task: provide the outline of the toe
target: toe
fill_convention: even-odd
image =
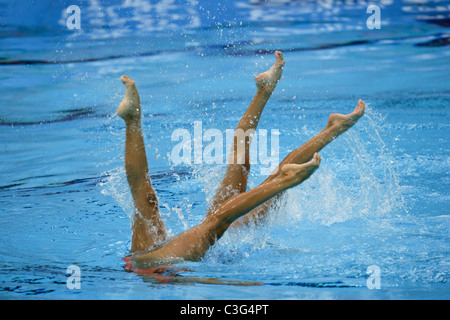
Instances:
[[[125,75],[122,75],[120,79],[122,82],[123,83],[126,85],[134,85],[135,83],[132,79]]]
[[[365,104],[363,100],[362,102],[361,98],[358,102],[357,106],[355,111],[357,111],[355,112],[361,115],[363,115],[365,110]]]
[[[313,157],[314,161],[314,164],[317,166],[319,166],[321,161],[321,159],[320,155],[316,152]]]
[[[275,51],[276,63],[284,65],[285,61],[284,60],[283,55],[281,51]]]

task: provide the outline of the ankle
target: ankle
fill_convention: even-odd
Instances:
[[[346,119],[344,115],[338,114],[331,114],[329,117],[328,122],[326,126],[327,129],[335,131],[339,133],[346,131],[352,125],[349,125],[348,120],[349,119]]]
[[[124,118],[124,119],[126,126],[130,128],[131,129],[140,129],[141,127],[141,117],[139,116],[130,116],[126,118]]]
[[[269,85],[266,85],[262,86],[258,86],[257,88],[257,92],[256,94],[263,97],[267,99],[271,96],[275,88]]]

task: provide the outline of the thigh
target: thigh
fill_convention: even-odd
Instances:
[[[209,216],[216,209],[229,199],[235,195],[246,191],[247,189],[248,176],[250,167],[245,165],[234,164],[230,164],[227,168],[225,175],[220,184],[214,196],[212,205],[210,207],[206,216]]]
[[[276,196],[260,205],[244,216],[235,221],[231,224],[231,228],[238,228],[243,226],[247,226],[251,225],[258,224],[275,208],[279,206],[281,200],[283,197],[284,191]]]

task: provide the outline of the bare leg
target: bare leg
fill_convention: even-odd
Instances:
[[[303,145],[290,153],[280,164],[280,167],[287,163],[303,163],[311,159],[314,154],[322,149],[328,144],[355,124],[364,113],[365,107],[365,103],[361,100],[359,100],[357,105],[353,112],[347,115],[339,114],[331,114],[329,117],[328,123],[325,128]],[[271,175],[267,180],[273,179],[275,175]]]
[[[318,152],[328,144],[355,124],[364,113],[365,109],[365,103],[361,100],[359,100],[357,106],[352,113],[346,115],[340,114],[331,114],[329,117],[328,123],[325,128],[307,142],[292,152],[280,163],[279,168],[287,164],[299,164],[304,163],[311,159],[314,154]],[[258,221],[266,215],[274,202],[278,200],[282,195],[282,193],[268,201],[245,216],[234,224],[233,228],[243,224],[247,224],[251,221]],[[268,177],[264,182],[265,183],[270,181],[277,177],[277,172]]]
[[[251,190],[246,192],[237,194],[229,199],[212,213],[199,225],[190,229],[176,237],[160,248],[150,252],[137,254],[132,257],[138,261],[144,261],[151,264],[172,263],[184,260],[197,260],[201,259],[209,248],[219,239],[235,220],[244,215],[268,200],[287,189],[294,187],[310,177],[320,164],[320,156],[316,153],[309,162],[302,164],[287,164],[281,167],[280,172],[277,176],[270,181],[266,182]]]
[[[273,66],[267,71],[256,76],[255,80],[257,87],[257,92],[250,105],[241,119],[235,131],[233,143],[229,157],[229,164],[225,175],[214,197],[212,205],[206,216],[210,215],[218,207],[232,196],[246,191],[248,175],[250,170],[250,162],[249,155],[250,151],[251,135],[257,127],[260,117],[265,106],[281,77],[283,67],[285,63],[282,53],[276,50],[275,55],[276,60]]]
[[[126,76],[122,76],[121,81],[126,85],[124,97],[116,112],[125,121],[126,129],[125,164],[126,174],[133,198],[136,212],[134,216],[131,252],[140,251],[165,240],[166,235],[164,223],[159,212],[157,197],[150,180],[143,136],[141,128],[141,111],[139,95],[133,80]]]

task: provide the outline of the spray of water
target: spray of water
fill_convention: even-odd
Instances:
[[[325,153],[326,157],[312,177],[299,186],[286,191],[262,225],[256,225],[244,229],[232,230],[224,236],[210,252],[208,258],[213,261],[226,261],[236,259],[236,256],[244,258],[254,251],[262,252],[268,246],[275,245],[279,250],[282,246],[271,238],[271,229],[294,233],[291,238],[296,239],[297,226],[306,223],[313,228],[328,227],[334,224],[359,220],[374,226],[374,228],[366,229],[375,232],[381,228],[388,230],[392,228],[389,222],[393,216],[397,217],[409,213],[403,194],[403,189],[395,163],[393,154],[394,146],[390,146],[384,141],[388,140],[384,129],[385,117],[367,105],[365,117],[356,126],[333,142],[333,151]],[[218,178],[210,173],[199,172],[197,178],[205,184],[211,186]]]
[[[384,140],[383,123],[386,118],[368,106],[364,117],[357,126],[347,132],[334,143],[340,143],[339,150],[345,152],[339,156],[345,157],[341,160],[331,159],[325,159],[313,176],[299,187],[287,191],[284,206],[279,208],[284,219],[299,221],[304,219],[320,224],[329,226],[338,222],[343,222],[353,218],[372,219],[390,215],[406,213],[407,207],[403,195],[398,172],[397,172],[391,147],[387,146]]]
[[[316,224],[327,226],[357,218],[369,220],[407,212],[406,204],[402,194],[402,186],[393,160],[392,147],[385,143],[383,127],[385,117],[367,105],[365,115],[358,125],[347,132],[335,142],[341,144],[338,149],[344,151],[323,162],[313,176],[298,187],[288,190],[262,227],[257,225],[243,230],[231,230],[220,240],[216,249],[210,257],[222,259],[229,255],[234,256],[238,251],[245,255],[248,250],[257,250],[266,247],[270,228],[291,223],[297,224],[306,221]],[[178,188],[175,184],[184,184],[188,188],[194,178],[196,184],[202,184],[206,209],[211,202],[214,194],[214,190],[218,187],[225,170],[225,166],[197,165],[192,167],[192,175],[188,181],[175,177],[173,191]],[[101,184],[103,194],[111,196],[127,215],[132,219],[134,212],[133,206],[123,167],[122,166],[108,172],[107,177]],[[191,203],[179,200],[175,203],[162,200],[161,205],[165,219],[171,221],[179,221],[177,226],[167,225],[170,234],[186,230],[203,219],[204,212],[193,212]]]

